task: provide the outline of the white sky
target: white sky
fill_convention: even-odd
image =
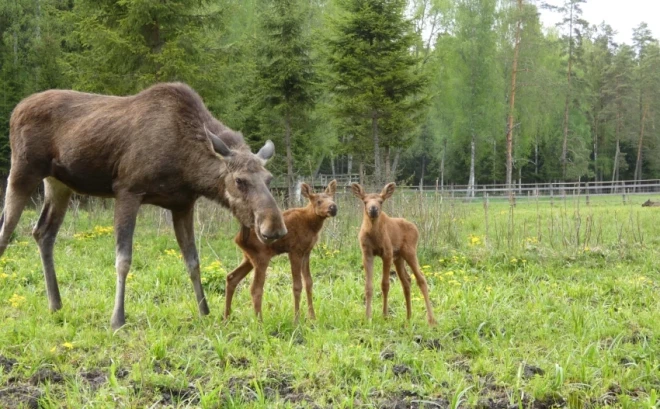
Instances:
[[[660,0],[588,0],[586,4],[582,4],[583,13],[582,17],[592,25],[598,25],[604,21],[612,27],[617,33],[615,40],[618,43],[623,43],[632,44],[632,34],[633,28],[637,27],[640,22],[646,22],[654,38],[660,38]],[[545,26],[552,26],[559,21],[559,14],[545,9],[541,9],[541,19]],[[562,4],[563,0],[545,0],[548,4],[558,5]]]

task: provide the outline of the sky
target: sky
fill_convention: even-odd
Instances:
[[[583,18],[588,21],[591,25],[598,25],[604,21],[612,27],[617,33],[614,40],[618,43],[623,43],[632,44],[632,30],[639,25],[640,22],[646,22],[652,32],[653,37],[660,38],[660,0],[588,0],[586,4],[582,4]],[[558,13],[543,9],[541,11],[541,19],[545,26],[552,26],[560,20]],[[564,0],[545,0],[546,3],[557,5],[563,4]]]

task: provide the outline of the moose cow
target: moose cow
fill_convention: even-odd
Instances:
[[[132,258],[132,243],[137,214],[141,204],[151,204],[170,210],[176,237],[192,282],[200,314],[207,315],[209,311],[201,284],[198,253],[194,242],[193,221],[194,204],[199,197],[204,196],[231,210],[244,228],[254,228],[258,239],[269,244],[287,233],[281,212],[269,190],[271,175],[264,166],[274,153],[274,144],[269,140],[255,155],[251,152],[241,133],[231,130],[213,117],[195,91],[183,83],[164,83],[155,85],[135,95],[122,97],[92,94],[66,90],[51,90],[29,96],[17,105],[10,119],[11,167],[0,226],[0,257],[4,252],[28,199],[43,179],[45,190],[43,209],[33,232],[42,260],[50,311],[56,311],[62,307],[53,261],[54,242],[65,215],[72,192],[115,199],[114,224],[116,243],[116,295],[111,325],[114,330],[125,324],[124,303],[125,285]]]

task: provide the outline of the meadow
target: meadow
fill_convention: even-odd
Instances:
[[[660,269],[660,208],[642,208],[640,204],[651,196],[614,196],[545,200],[521,197],[513,207],[506,201],[459,201],[436,194],[396,193],[384,209],[391,215],[408,217],[420,227],[419,258],[428,281],[438,327],[426,325],[420,290],[413,286],[413,319],[406,323],[404,299],[398,281],[390,289],[390,319],[380,316],[380,260],[375,265],[374,320],[365,320],[363,275],[357,237],[362,215],[359,201],[346,193],[338,194],[339,216],[327,221],[311,260],[317,321],[293,322],[293,301],[288,259],[282,255],[271,262],[265,288],[262,323],[254,317],[248,287],[251,275],[238,288],[230,321],[223,322],[225,276],[242,260],[233,238],[239,227],[227,211],[205,200],[197,205],[196,232],[204,285],[212,315],[199,318],[194,296],[166,211],[146,206],[141,211],[135,236],[133,264],[127,288],[127,325],[116,332],[110,329],[115,282],[112,201],[73,202],[55,246],[55,261],[64,308],[56,313],[49,313],[39,254],[30,232],[38,217],[39,206],[26,210],[10,247],[0,261],[0,407],[62,408],[168,407],[235,408],[297,407],[466,408],[655,408],[660,390]]]

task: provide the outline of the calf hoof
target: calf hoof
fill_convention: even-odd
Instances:
[[[428,319],[428,325],[432,327],[437,326],[437,321],[432,317]]]

